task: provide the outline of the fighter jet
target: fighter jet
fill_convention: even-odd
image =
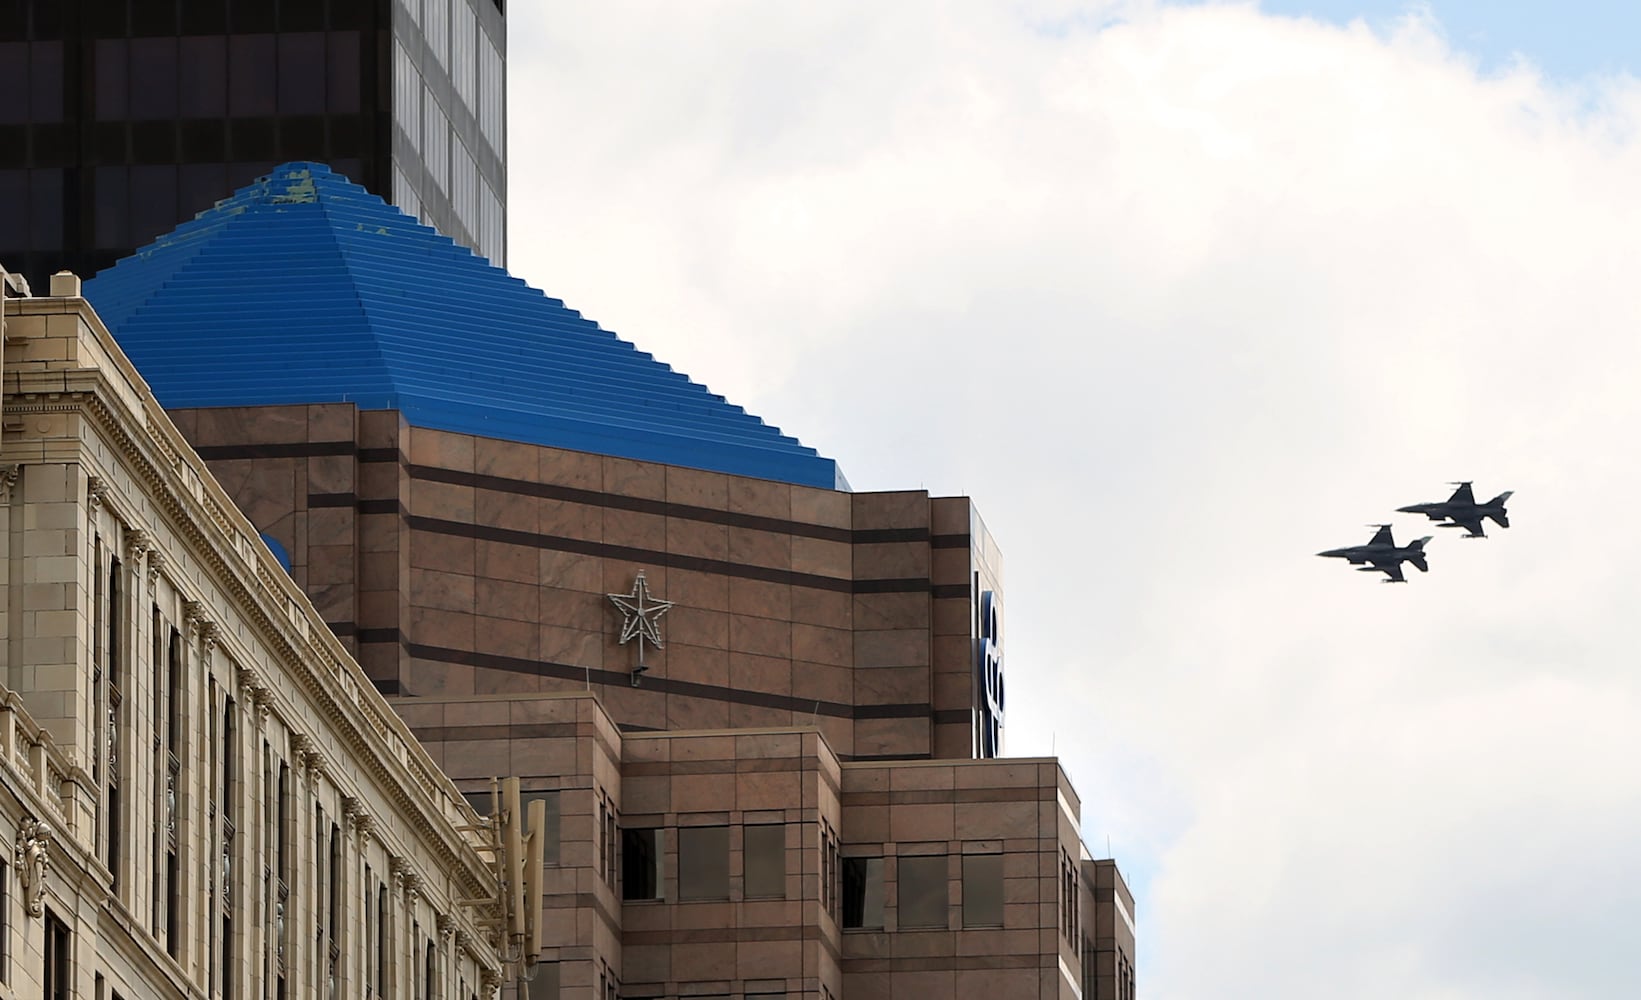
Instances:
[[[1388,576],[1386,583],[1406,583],[1401,567],[1402,562],[1410,562],[1423,573],[1429,571],[1423,546],[1434,536],[1427,536],[1416,540],[1403,547],[1398,547],[1393,540],[1390,524],[1372,526],[1378,529],[1370,541],[1363,545],[1327,550],[1317,554],[1323,557],[1345,558],[1361,572],[1384,572]]]
[[[1476,504],[1470,482],[1453,483],[1457,488],[1448,501],[1417,504],[1398,508],[1400,512],[1423,514],[1433,521],[1448,521],[1438,526],[1446,528],[1461,527],[1466,530],[1466,537],[1486,537],[1483,525],[1484,518],[1491,518],[1502,528],[1508,528],[1509,524],[1505,504],[1513,494],[1508,490],[1484,504]]]

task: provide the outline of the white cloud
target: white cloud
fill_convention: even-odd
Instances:
[[[857,486],[972,493],[1006,553],[1012,751],[1062,753],[1083,791],[1092,847],[1112,843],[1144,879],[1142,985],[1150,997],[1634,996],[1641,978],[1620,935],[1641,917],[1641,870],[1630,841],[1641,822],[1641,686],[1634,665],[1637,462],[1641,230],[1641,88],[1627,78],[1557,86],[1524,65],[1483,76],[1420,15],[1388,34],[1263,16],[1254,8],[950,2],[516,4],[511,15],[513,270],[839,460]],[[1485,493],[1514,488],[1513,528],[1472,543],[1391,513],[1463,476]],[[1312,552],[1367,539],[1364,523],[1395,518],[1399,536],[1433,533],[1430,575],[1384,587]]]

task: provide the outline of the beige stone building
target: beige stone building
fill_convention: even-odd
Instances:
[[[67,274],[53,279],[53,296],[3,301],[3,435],[0,439],[0,899],[0,997],[155,998],[437,997],[464,1000],[489,995],[505,971],[487,925],[498,884],[476,815],[348,654],[171,423]]]

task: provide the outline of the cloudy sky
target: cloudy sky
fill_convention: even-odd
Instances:
[[[1638,668],[1641,461],[1641,93],[1633,44],[1641,16],[1616,4],[1269,0],[1260,5],[1049,0],[622,0],[511,5],[511,270],[840,461],[855,487],[971,494],[1006,552],[1010,753],[1061,755],[1083,795],[1086,841],[1097,855],[1109,844],[1139,892],[1142,994],[1151,998],[1561,998],[1641,995],[1641,672]],[[1513,488],[1512,528],[1469,542],[1393,509],[1446,496],[1452,479],[1473,479],[1481,496]],[[1314,552],[1360,542],[1384,519],[1404,538],[1433,533],[1429,573],[1392,587]]]

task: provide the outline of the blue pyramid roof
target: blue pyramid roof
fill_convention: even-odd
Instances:
[[[170,408],[352,402],[365,409],[398,409],[411,425],[828,488],[847,488],[835,463],[479,257],[321,164],[290,162],[87,281],[84,292],[165,407]]]

